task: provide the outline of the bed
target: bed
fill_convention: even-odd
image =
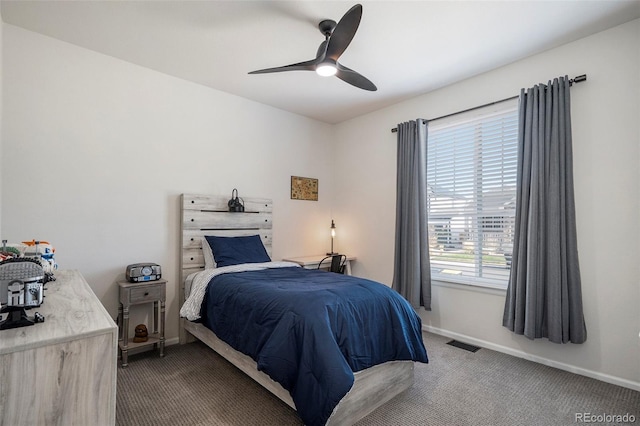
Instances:
[[[245,198],[245,213],[228,213],[226,196],[208,196],[183,194],[181,198],[181,221],[182,225],[180,259],[182,275],[181,286],[179,291],[181,312],[187,312],[187,305],[201,302],[193,302],[194,295],[203,292],[203,280],[209,283],[204,300],[215,305],[211,300],[231,288],[239,288],[245,279],[252,279],[252,290],[262,288],[257,284],[262,277],[271,275],[270,280],[278,279],[280,287],[300,274],[312,275],[309,279],[321,280],[312,285],[326,286],[325,296],[357,286],[355,280],[368,281],[352,277],[346,277],[348,285],[333,288],[329,278],[335,275],[319,271],[303,271],[296,265],[283,262],[254,263],[245,265],[223,266],[214,270],[205,268],[206,253],[202,250],[204,237],[239,237],[231,240],[260,239],[267,254],[271,256],[272,224],[272,201],[267,199]],[[216,328],[203,309],[203,317],[197,322],[180,317],[180,342],[186,343],[195,337],[206,344],[291,407],[297,409],[294,398],[299,402],[298,412],[306,424],[325,424],[334,425],[352,424],[412,385],[414,360],[394,360],[360,368],[348,369],[352,380],[340,395],[339,402],[328,401],[323,415],[316,417],[303,402],[299,394],[287,380],[265,367],[264,358],[252,353],[252,349],[240,348],[244,353],[234,349],[239,343],[221,328],[217,335],[212,330]],[[377,291],[393,291],[384,286],[375,283]],[[404,327],[408,330],[420,329],[419,323]],[[423,358],[419,350],[416,360],[426,362],[426,351]],[[292,391],[288,390],[263,371],[268,372]],[[315,377],[326,374],[322,371],[306,374]],[[286,359],[285,352],[269,359]],[[225,318],[218,310],[214,318]],[[233,269],[232,273],[223,274],[227,268]],[[225,304],[219,303],[216,308],[223,309]],[[334,366],[340,363],[332,361],[329,365]],[[240,308],[230,313],[244,311]],[[265,281],[264,287],[268,286],[270,281]],[[287,337],[280,342],[289,342]],[[307,389],[306,385],[296,389]],[[256,292],[249,296],[254,299]],[[306,345],[315,347],[326,345]]]

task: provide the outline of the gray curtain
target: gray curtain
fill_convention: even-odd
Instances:
[[[587,337],[582,305],[581,283],[578,260],[573,179],[569,81],[567,76],[549,81],[547,86],[541,84],[527,90],[522,89],[520,97],[516,212],[516,220],[512,264],[502,324],[513,332],[532,339],[545,337],[556,343],[583,343]]]
[[[426,178],[427,156],[427,124],[425,120],[420,119],[397,125],[397,185],[396,208],[396,226],[394,268],[394,274],[392,288],[399,292],[416,309],[423,305],[427,310],[431,310],[431,276],[427,227],[427,185]]]

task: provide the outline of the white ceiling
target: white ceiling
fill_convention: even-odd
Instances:
[[[316,25],[323,19],[339,20],[356,1],[26,1],[2,0],[1,9],[3,21],[171,75],[329,123],[337,123],[433,90],[640,17],[640,1],[594,0],[547,1],[359,1],[363,6],[362,21],[353,41],[339,60],[342,64],[361,73],[377,85],[378,91],[370,92],[355,88],[334,77],[325,78],[308,71],[247,75],[249,71],[313,59],[323,38]]]

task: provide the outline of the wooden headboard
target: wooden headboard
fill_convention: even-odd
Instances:
[[[204,269],[204,258],[202,248],[202,241],[205,235],[222,236],[236,236],[259,235],[270,257],[272,253],[272,199],[242,197],[246,212],[229,212],[228,207],[229,196],[181,194],[181,222],[180,257],[179,261],[181,274],[179,290],[179,307],[184,303],[184,281],[189,274]]]

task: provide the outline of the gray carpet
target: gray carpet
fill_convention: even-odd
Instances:
[[[629,414],[634,415],[636,424],[640,424],[640,392],[609,384],[482,348],[474,354],[445,344],[450,339],[424,332],[424,338],[430,358],[430,364],[415,364],[415,385],[359,422],[357,426],[380,425],[485,425],[489,426],[534,425],[576,425],[576,413],[619,415]],[[128,368],[118,368],[117,399],[117,425],[302,425],[295,412],[200,342],[181,346],[177,345],[166,348],[164,359],[151,352],[130,356]],[[589,424],[615,424],[606,422]]]

